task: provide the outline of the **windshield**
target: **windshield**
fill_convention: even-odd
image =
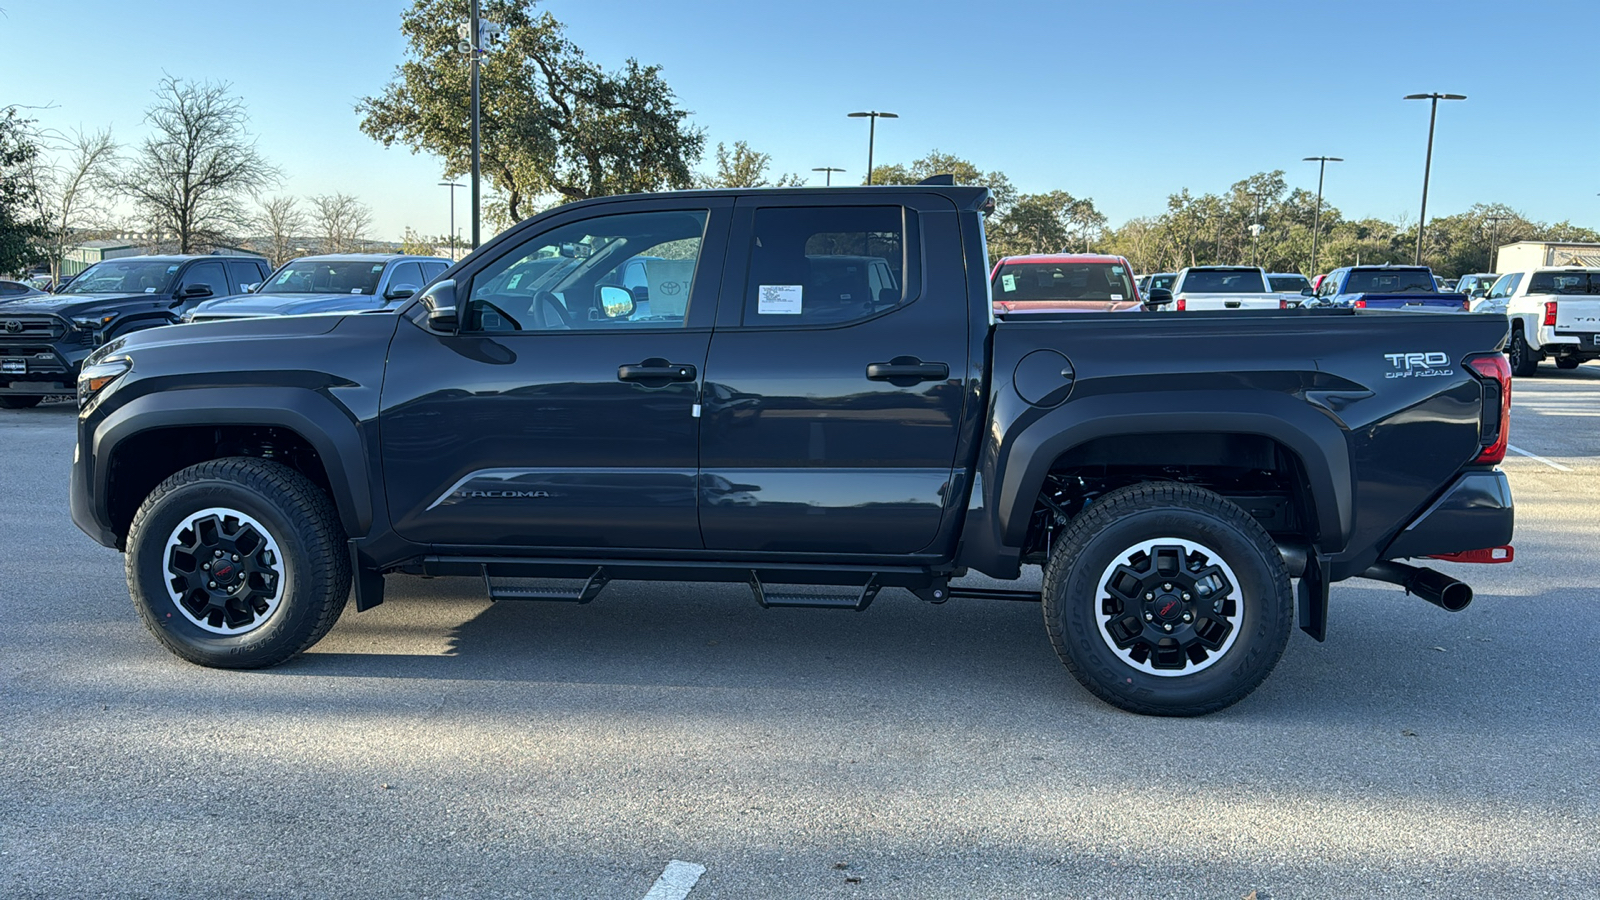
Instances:
[[[258,293],[375,294],[385,263],[359,260],[330,261],[298,260],[286,264],[264,284]]]
[[[1288,275],[1284,276],[1269,276],[1270,285],[1273,291],[1277,292],[1298,293],[1310,289],[1311,285],[1306,277],[1298,275]]]
[[[1437,288],[1431,273],[1424,269],[1404,270],[1357,270],[1351,272],[1343,292],[1349,294],[1364,293],[1405,293],[1412,292],[1437,293]]]
[[[1169,274],[1160,274],[1151,276],[1149,287],[1150,290],[1161,289],[1170,290],[1177,277],[1175,273]]]
[[[65,294],[110,293],[166,293],[181,264],[165,262],[113,260],[94,264],[73,279],[61,292]]]
[[[1112,263],[1015,263],[1003,265],[997,274],[992,287],[993,298],[998,301],[1048,301],[1052,300],[1131,301],[1136,297],[1128,272],[1123,265]]]
[[[1266,293],[1265,280],[1259,271],[1251,269],[1241,270],[1190,270],[1185,277],[1182,289],[1184,294],[1197,293]]]

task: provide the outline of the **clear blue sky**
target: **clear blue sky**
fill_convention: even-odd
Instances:
[[[936,148],[1006,172],[1025,193],[1059,188],[1092,198],[1113,223],[1161,211],[1170,192],[1215,192],[1254,172],[1285,169],[1290,185],[1316,189],[1316,166],[1300,158],[1326,154],[1349,160],[1329,167],[1326,198],[1347,216],[1416,217],[1427,128],[1427,103],[1401,101],[1408,92],[1466,93],[1468,101],[1441,104],[1429,204],[1430,218],[1459,212],[1476,202],[1504,202],[1535,219],[1600,227],[1600,120],[1592,107],[1600,74],[1589,51],[1600,28],[1600,2],[1176,2],[993,2],[833,0],[549,0],[541,5],[567,24],[569,37],[608,68],[631,56],[658,65],[710,145],[744,139],[786,173],[830,165],[848,169],[835,179],[859,182],[865,169],[866,124],[844,113],[873,108],[901,114],[879,125],[876,161],[908,162]],[[248,104],[261,148],[287,172],[280,194],[354,193],[375,209],[376,237],[397,238],[406,225],[434,235],[447,231],[448,202],[436,160],[377,145],[357,130],[356,100],[382,90],[405,51],[397,23],[407,0],[280,0],[252,3],[193,0],[0,0],[0,41],[8,48],[0,80],[0,104],[36,105],[40,123],[58,128],[111,126],[125,145],[142,136],[141,116],[163,71],[182,78],[227,80]]]

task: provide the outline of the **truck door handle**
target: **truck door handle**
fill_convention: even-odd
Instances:
[[[676,364],[660,358],[651,358],[636,364],[618,366],[618,380],[626,382],[693,382],[697,376],[696,366],[689,364]]]
[[[869,380],[886,381],[899,386],[907,386],[924,381],[934,381],[948,379],[950,370],[948,364],[940,362],[926,363],[915,357],[897,357],[887,362],[870,363],[866,368],[866,376]]]

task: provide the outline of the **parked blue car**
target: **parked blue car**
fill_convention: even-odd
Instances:
[[[284,264],[250,293],[214,299],[199,304],[184,317],[184,322],[204,322],[238,318],[337,312],[342,313],[376,312],[392,308],[413,295],[449,267],[450,261],[442,258],[383,254],[339,254],[297,258]]]
[[[1324,277],[1315,294],[1314,306],[1429,311],[1464,312],[1469,308],[1466,294],[1440,292],[1434,275],[1428,267],[1383,265],[1346,267],[1335,269]]]

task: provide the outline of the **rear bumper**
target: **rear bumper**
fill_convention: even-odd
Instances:
[[[1386,559],[1427,556],[1509,545],[1512,541],[1514,526],[1514,509],[1509,483],[1503,471],[1470,471],[1459,476],[1441,497],[1419,515],[1391,541],[1380,557]]]

